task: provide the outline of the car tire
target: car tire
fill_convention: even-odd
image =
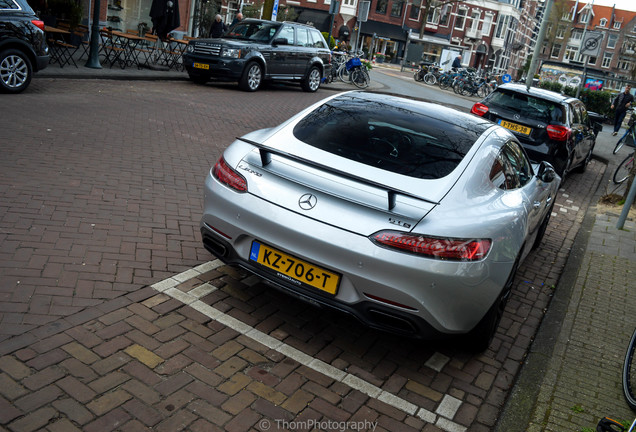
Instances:
[[[586,157],[582,163],[577,167],[576,171],[580,173],[584,173],[586,171],[587,167],[592,159],[593,149],[591,148],[586,156]]]
[[[319,68],[315,66],[312,66],[307,74],[301,82],[302,89],[306,92],[316,92],[320,86],[321,81],[322,77]]]
[[[239,82],[239,86],[243,91],[253,92],[257,90],[260,86],[262,82],[263,76],[263,70],[260,64],[254,61],[248,63],[244,70]]]
[[[507,303],[511,295],[512,289],[519,264],[518,257],[514,264],[510,274],[502,291],[488,311],[475,328],[466,335],[466,341],[465,345],[468,350],[476,353],[485,351],[490,345],[495,335],[504,312]]]
[[[533,250],[537,249],[540,245],[542,241],[546,231],[548,225],[550,220],[552,211],[553,212],[554,202],[550,207],[539,227],[538,232],[533,244],[532,249]]]
[[[4,93],[19,93],[26,89],[30,83],[33,75],[33,71],[32,64],[27,55],[21,51],[16,49],[6,49],[0,53],[0,90]]]

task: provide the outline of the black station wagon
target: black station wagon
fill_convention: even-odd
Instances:
[[[280,22],[252,19],[245,19],[230,28],[221,38],[191,40],[182,59],[191,80],[197,83],[205,83],[212,78],[221,80],[238,81],[240,88],[246,91],[256,91],[265,80],[298,81],[305,91],[314,92],[319,88],[322,77],[329,73],[331,66],[331,53],[321,33],[312,26],[293,22]]]

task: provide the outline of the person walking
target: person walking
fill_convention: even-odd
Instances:
[[[238,12],[230,25],[230,27],[234,26],[237,23],[243,20],[243,14],[240,12]]]
[[[615,109],[614,130],[612,134],[614,136],[616,136],[621,127],[623,120],[626,115],[627,109],[630,108],[634,98],[630,92],[631,90],[631,84],[626,84],[624,92],[618,94],[611,104],[611,109]]]
[[[452,68],[454,69],[458,69],[462,67],[461,60],[462,60],[462,56],[460,55],[458,55],[454,60],[452,64]]]
[[[221,37],[224,32],[228,29],[226,24],[224,23],[223,23],[221,15],[217,14],[215,17],[215,19],[212,24],[210,30],[210,37],[213,38],[217,38]]]

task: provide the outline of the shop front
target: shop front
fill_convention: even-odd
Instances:
[[[368,21],[359,24],[360,37],[358,41],[358,48],[364,51],[368,54],[368,58],[375,56],[383,59],[383,61],[392,62],[396,63],[402,58],[407,38],[407,34],[400,26],[376,21]]]
[[[417,32],[411,32],[409,35],[409,44],[406,57],[405,65],[415,67],[422,61],[430,63],[437,63],[441,65],[443,52],[450,50],[460,52],[464,51],[466,47],[453,44],[447,39],[435,36],[423,35],[421,38]]]

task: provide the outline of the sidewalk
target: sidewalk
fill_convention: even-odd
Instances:
[[[636,280],[633,273],[636,268],[636,223],[629,219],[621,231],[616,228],[619,214],[608,213],[593,203],[588,210],[549,308],[514,388],[498,422],[497,432],[524,431],[593,432],[602,417],[607,416],[630,423],[635,415],[623,400],[621,374],[625,352],[636,323],[636,302],[632,296],[636,293]],[[596,203],[603,194],[614,168],[610,164],[592,202]]]

